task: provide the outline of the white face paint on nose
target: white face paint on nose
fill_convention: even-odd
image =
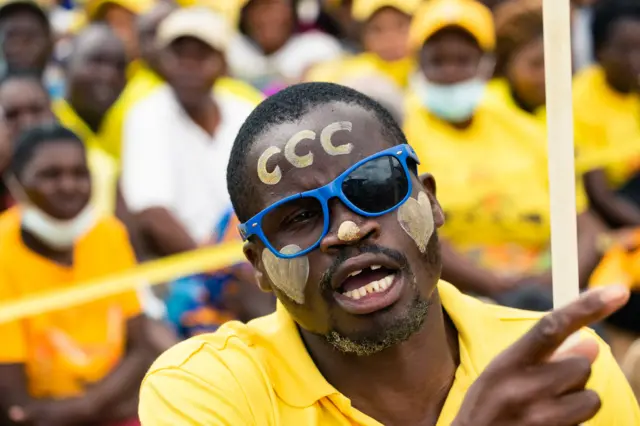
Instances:
[[[341,241],[348,242],[354,241],[360,238],[360,229],[357,224],[352,221],[344,221],[340,226],[338,230],[338,237]]]

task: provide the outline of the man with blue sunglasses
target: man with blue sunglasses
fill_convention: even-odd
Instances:
[[[261,289],[275,293],[279,301],[276,313],[245,324],[231,321],[214,333],[189,340],[165,353],[150,370],[141,390],[140,415],[143,425],[383,425],[492,426],[548,424],[570,426],[640,425],[640,412],[629,386],[605,344],[587,329],[561,344],[585,325],[603,318],[627,302],[629,291],[617,286],[585,294],[580,300],[547,316],[488,305],[465,295],[440,279],[441,259],[436,229],[445,221],[436,197],[434,177],[415,173],[418,159],[390,114],[369,97],[345,87],[326,83],[308,83],[287,88],[260,104],[245,122],[236,139],[227,172],[229,193],[239,219],[246,257],[253,265]]]

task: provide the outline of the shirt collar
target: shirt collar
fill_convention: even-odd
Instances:
[[[332,395],[339,395],[338,391],[322,376],[307,351],[295,323],[284,307],[278,302],[276,313],[270,317],[271,324],[256,338],[262,341],[254,341],[256,348],[267,347],[266,356],[275,358],[268,362],[269,374],[272,380],[276,394],[289,405],[302,408],[311,406],[319,400]],[[485,338],[485,333],[494,333],[501,320],[499,316],[493,313],[492,307],[474,298],[464,295],[448,283],[441,281],[437,286],[442,305],[454,324],[459,334],[460,350],[460,365],[456,379],[464,375],[466,381],[472,382],[491,360],[495,352],[491,338]]]

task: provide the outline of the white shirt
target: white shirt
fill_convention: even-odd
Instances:
[[[214,95],[221,114],[220,123],[213,137],[192,121],[180,106],[171,88],[166,85],[134,106],[125,118],[123,134],[123,166],[121,183],[124,198],[132,212],[137,213],[153,207],[165,208],[181,221],[186,230],[197,243],[201,243],[211,236],[218,221],[228,210],[230,203],[226,181],[226,170],[232,145],[241,126],[254,107],[251,103],[233,95],[219,94]]]
[[[246,36],[239,34],[232,40],[227,52],[227,61],[229,65],[231,74],[235,77],[249,82],[260,87],[264,80],[277,76],[282,77],[288,81],[299,81],[309,67],[322,61],[328,61],[339,57],[344,53],[340,44],[335,38],[321,32],[312,31],[305,33],[293,35],[281,49],[270,55],[266,55]]]

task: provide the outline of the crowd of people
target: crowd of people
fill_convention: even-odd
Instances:
[[[431,218],[438,235],[419,243],[430,267],[441,262],[441,300],[456,327],[476,334],[487,313],[470,302],[459,302],[458,291],[491,304],[536,311],[551,310],[550,204],[548,183],[542,0],[1,0],[0,5],[0,211],[0,306],[135,268],[137,264],[245,238],[248,261],[83,304],[0,323],[0,425],[136,425],[140,384],[156,357],[179,341],[215,331],[233,319],[245,322],[275,312],[277,299],[305,300],[294,284],[295,266],[289,266],[283,288],[266,283],[258,264],[276,272],[280,254],[304,260],[286,248],[333,250],[326,216],[322,236],[308,232],[308,248],[293,240],[274,247],[278,224],[252,223],[259,231],[244,225],[265,208],[248,205],[316,188],[322,177],[302,173],[315,161],[338,175],[352,165],[342,158],[353,150],[361,161],[380,150],[379,125],[385,137],[410,145],[405,154],[393,154],[404,170],[433,175],[421,181],[442,206]],[[628,303],[596,326],[640,399],[640,289],[640,234],[640,3],[633,0],[572,0],[576,201],[578,245],[581,290],[621,283],[632,290]],[[319,370],[302,363],[294,376],[285,365],[275,393],[290,406],[301,407],[330,394],[318,370],[337,387],[351,388],[338,373],[314,358]],[[299,357],[306,347],[291,343],[291,334],[273,331],[269,357]],[[368,123],[370,134],[352,124],[358,114],[339,105],[342,99],[376,115],[380,122]],[[347,175],[338,196],[351,210],[365,214],[366,194],[348,194]],[[226,371],[212,369],[202,381],[204,387],[219,373],[221,395],[238,391]],[[320,326],[303,311],[285,304],[302,328]],[[219,356],[228,364],[249,362],[244,347]],[[247,330],[236,326],[209,344],[224,347],[228,336],[246,336]],[[478,325],[453,315],[453,306],[478,315]],[[359,409],[386,417],[354,390]],[[260,238],[276,256],[258,255],[253,238]],[[334,347],[358,353],[343,336],[335,335]],[[302,417],[291,414],[267,424],[300,424]],[[243,425],[242,410],[227,405],[230,416]],[[167,407],[145,414],[177,419]],[[280,316],[265,328],[294,324]],[[444,422],[452,422],[457,406],[449,406]],[[158,378],[159,388],[174,386],[165,376]],[[343,133],[370,145],[355,147]],[[247,163],[257,172],[258,180],[246,174]],[[618,425],[604,414],[599,425]],[[308,350],[322,352],[310,337]],[[398,208],[400,200],[390,201],[387,211]],[[416,209],[430,201],[417,197]],[[335,110],[350,118],[332,119]],[[332,205],[325,199],[324,217]],[[265,149],[259,159],[255,146]]]

